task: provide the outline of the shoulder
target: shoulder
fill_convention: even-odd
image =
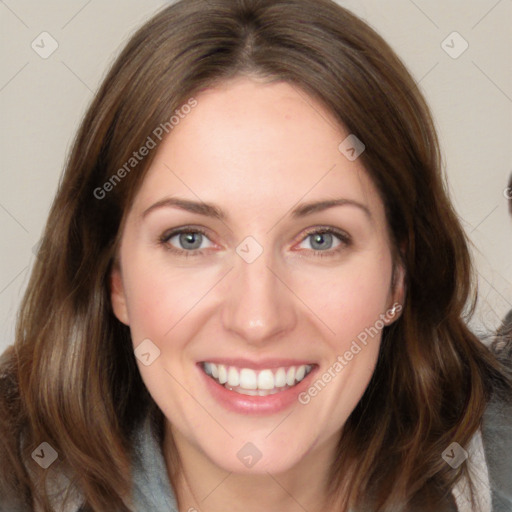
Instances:
[[[173,490],[170,483],[162,449],[162,440],[161,417],[157,414],[149,414],[136,430],[133,439],[135,448],[134,452],[133,475],[133,498],[136,510],[152,510],[156,512],[177,512],[178,508]]]
[[[0,356],[0,459],[2,463],[0,467],[0,512],[42,512],[36,505],[31,503],[30,482],[34,482],[34,473],[30,465],[31,460],[24,462],[24,428],[26,424],[17,377],[17,367],[14,346],[9,346]],[[63,473],[53,472],[48,482],[47,488],[50,499],[60,512],[80,512],[82,501],[70,485],[70,481]],[[67,500],[63,497],[69,493]]]
[[[0,467],[0,511],[6,510],[20,512],[29,510],[20,497],[24,495],[21,480],[23,472],[23,466],[19,463],[19,440],[21,435],[18,418],[19,412],[19,395],[14,364],[14,348],[10,345],[0,356],[0,459],[2,463]]]
[[[23,431],[24,418],[22,411],[14,350],[12,346],[0,355],[0,462],[0,512],[42,512],[30,502],[30,482],[33,476],[30,465],[22,463]],[[138,425],[133,432],[133,456],[132,475],[134,510],[139,511],[145,510],[173,512],[178,510],[174,493],[170,484],[162,450],[161,433],[156,416],[149,414]],[[84,512],[84,500],[77,488],[73,484],[73,479],[56,469],[48,478],[46,484],[47,493],[54,509],[60,512]]]
[[[494,512],[503,512],[512,510],[512,392],[496,388],[487,407],[482,420],[482,438],[488,470]],[[493,344],[492,349],[500,363],[512,374],[512,339],[501,339]]]

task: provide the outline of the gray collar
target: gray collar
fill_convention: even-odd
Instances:
[[[512,399],[505,400],[495,397],[488,405],[482,421],[482,430],[483,444],[487,460],[489,473],[489,480],[492,496],[492,512],[510,512],[512,508]]]
[[[176,500],[170,484],[159,437],[150,414],[135,432],[134,441],[136,445],[133,472],[133,498],[136,511],[169,512],[178,512]]]

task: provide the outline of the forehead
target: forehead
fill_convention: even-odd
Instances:
[[[296,86],[283,82],[265,83],[246,77],[240,77],[213,88],[204,90],[195,95],[197,106],[184,116],[157,148],[157,154],[146,176],[135,201],[137,209],[148,207],[148,202],[160,199],[165,195],[172,195],[221,204],[229,209],[265,207],[267,211],[281,212],[283,208],[290,208],[302,199],[307,200],[341,197],[365,202],[377,217],[384,213],[378,195],[360,160],[350,161],[337,148],[349,134],[322,105]]]

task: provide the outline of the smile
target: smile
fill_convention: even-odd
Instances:
[[[201,366],[204,372],[219,384],[231,391],[241,394],[252,396],[266,396],[282,392],[293,387],[302,381],[313,369],[313,365],[290,366],[277,368],[256,370],[249,368],[242,368],[209,362],[202,362]]]

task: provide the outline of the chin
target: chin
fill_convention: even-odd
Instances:
[[[309,442],[301,436],[301,438],[293,439],[288,435],[278,436],[273,440],[268,439],[268,431],[259,435],[248,435],[243,439],[239,437],[217,445],[218,449],[212,450],[211,445],[203,448],[205,454],[215,465],[226,471],[240,474],[265,475],[269,473],[275,474],[287,472],[301,463],[304,458],[314,447],[315,442]]]

